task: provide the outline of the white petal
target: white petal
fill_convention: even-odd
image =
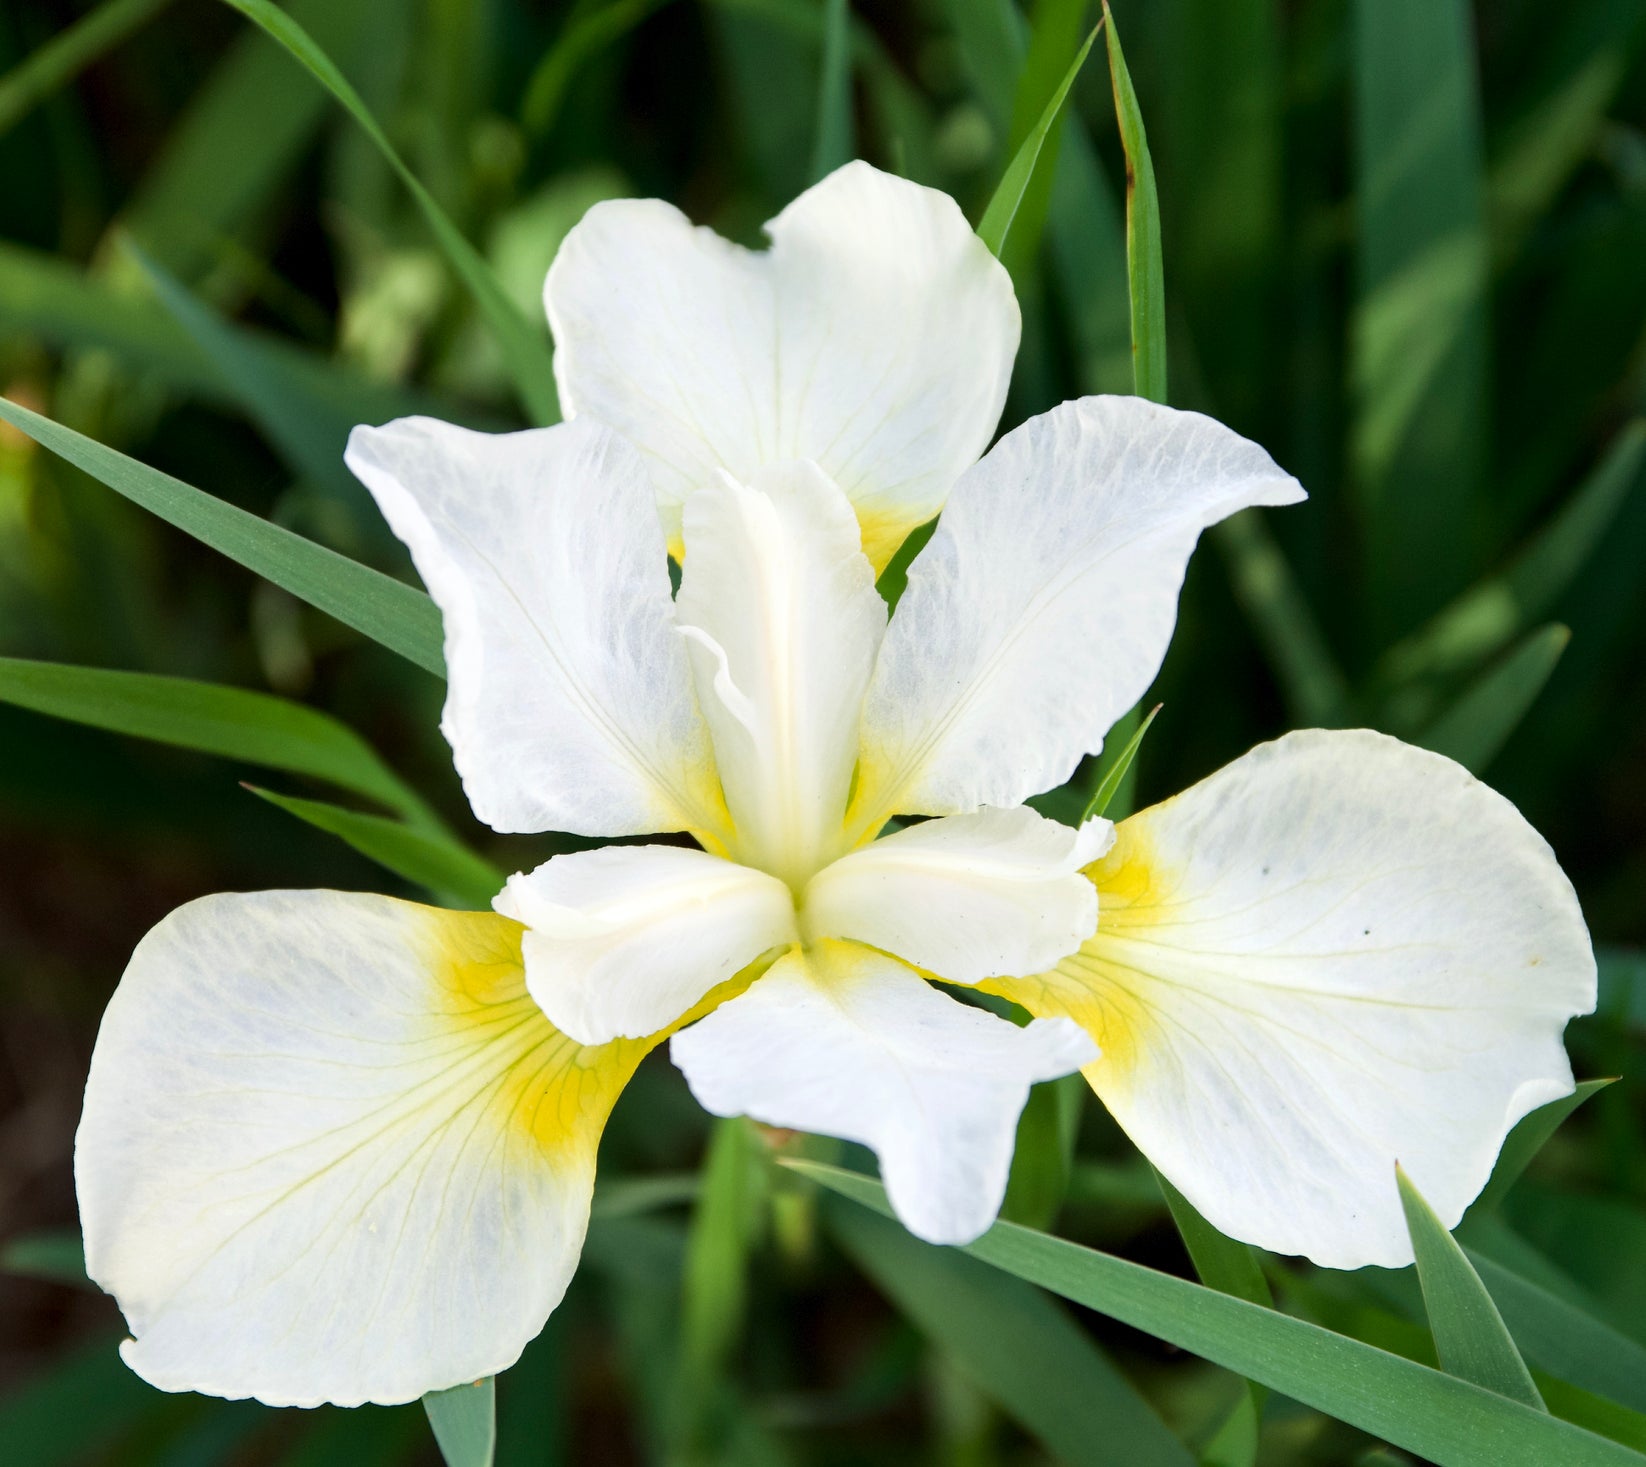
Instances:
[[[673,619],[664,542],[653,510],[645,465],[632,448],[592,423],[489,436],[422,417],[353,431],[346,457],[403,541],[444,616],[449,689],[442,726],[476,815],[500,831],[531,832],[553,829],[603,837],[687,829],[712,833],[723,819],[709,744]]]
[[[288,1405],[396,1403],[505,1369],[540,1329],[573,1275],[587,1222],[598,1138],[613,1102],[649,1044],[582,1049],[552,1029],[524,991],[516,925],[490,913],[449,913],[374,896],[319,891],[210,896],[177,910],[142,940],[108,1009],[95,1047],[74,1160],[89,1274],[117,1298],[135,1338],[122,1347],[127,1363],[154,1386]]]
[[[1081,871],[1113,842],[1113,825],[1097,818],[1078,831],[1041,816],[1026,807],[996,808],[924,822],[877,840],[833,863],[812,879],[805,892],[802,910],[806,936],[847,938],[881,948],[950,982],[969,984],[990,977],[1039,972],[1076,950],[1093,933],[1098,915],[1097,893]]]
[[[1248,505],[1294,503],[1304,492],[1265,452],[1210,419],[1132,398],[1094,397],[1064,404],[1009,433],[956,485],[935,535],[911,566],[908,587],[886,636],[865,705],[863,764],[856,804],[863,829],[894,813],[950,814],[986,805],[1014,805],[1067,779],[1084,753],[1097,751],[1112,722],[1141,696],[1156,674],[1170,638],[1184,569],[1201,529]]]
[[[820,1132],[865,1144],[876,1151],[891,1202],[909,1231],[933,1243],[966,1243],[988,1229],[1004,1196],[1017,1120],[1032,1084],[1071,1072],[1094,1054],[1090,1040],[1067,1020],[1036,1020],[1023,1029],[942,994],[901,963],[854,944],[828,942],[785,956],[747,990],[673,1038],[670,1052],[701,1104],[719,1116],[746,1114],[768,1124]]]
[[[696,850],[663,846],[615,847],[558,856],[528,874],[512,876],[493,905],[528,928],[522,940],[528,988],[552,1023],[582,1044],[652,1035],[677,1019],[714,988],[771,948],[796,941],[793,899],[788,887],[772,876]]]
[[[880,568],[909,530],[938,512],[954,480],[988,444],[1004,402],[1021,323],[1009,279],[948,196],[852,162],[794,200],[768,227],[772,249],[759,255],[728,243],[658,200],[598,203],[569,234],[549,274],[545,291],[562,405],[569,415],[588,415],[620,430],[649,454],[666,522],[677,526],[680,505],[721,468],[746,483],[763,463],[815,459],[843,487],[863,522],[865,551]]]
[[[1448,760],[1371,732],[1313,732],[1264,745],[1188,791],[1119,825],[1116,846],[1093,871],[1101,907],[1098,933],[1079,954],[1040,979],[988,984],[1037,1013],[1075,1016],[1098,1041],[1102,1056],[1085,1073],[1138,1146],[1217,1228],[1242,1240],[1339,1268],[1410,1263],[1412,1257],[1393,1174],[1398,1160],[1449,1227],[1485,1183],[1507,1130],[1530,1109],[1570,1092],[1573,1081],[1560,1038],[1567,1019],[1594,1006],[1593,955],[1575,895],[1547,846],[1507,801]]]
[[[692,495],[683,513],[687,556],[675,616],[688,637],[702,705],[708,717],[725,796],[737,830],[732,852],[739,858],[798,882],[817,868],[825,844],[838,847],[858,744],[862,699],[886,623],[886,607],[860,548],[858,527],[844,495],[813,464],[800,463],[759,470],[748,487],[727,478]]]

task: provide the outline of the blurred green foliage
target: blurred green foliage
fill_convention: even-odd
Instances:
[[[1552,840],[1603,947],[1602,1008],[1570,1035],[1579,1073],[1623,1075],[1556,1132],[1537,1127],[1460,1231],[1463,1253],[1430,1253],[1451,1313],[1424,1313],[1432,1276],[1337,1275],[1223,1252],[1166,1198],[1083,1088],[1048,1090],[1029,1106],[1012,1194],[1020,1219],[1173,1273],[1199,1268],[1207,1283],[1432,1366],[1486,1287],[1502,1317],[1495,1369],[1526,1368],[1552,1414],[1646,1449],[1646,1155],[1640,1127],[1646,995],[1646,8],[1635,0],[1112,0],[1152,158],[1159,210],[1127,225],[1125,159],[1100,54],[1056,97],[1098,13],[1078,0],[569,0],[290,0],[285,9],[337,71],[300,63],[229,5],[204,0],[0,1],[0,394],[100,444],[402,581],[408,562],[340,461],[349,426],[418,410],[488,428],[552,416],[539,295],[562,236],[598,198],[658,194],[741,241],[822,171],[851,153],[952,192],[979,223],[1012,159],[1039,159],[992,220],[1024,308],[1024,340],[1005,426],[1081,392],[1134,390],[1128,251],[1161,244],[1170,401],[1211,412],[1268,447],[1312,492],[1307,507],[1223,525],[1191,567],[1152,731],[1118,799],[1163,797],[1287,726],[1369,724],[1444,751],[1491,777]],[[117,1362],[115,1310],[77,1285],[69,1148],[96,1018],[136,938],[178,901],[224,887],[340,885],[461,899],[560,846],[490,836],[467,815],[441,739],[427,623],[408,662],[359,633],[421,601],[210,508],[221,556],[197,541],[199,503],[107,458],[71,464],[0,425],[0,1238],[0,1458],[8,1464],[400,1464],[436,1460],[418,1408],[292,1413],[151,1392]],[[1320,1463],[1401,1461],[1363,1432],[1101,1317],[820,1200],[742,1122],[711,1126],[657,1055],[613,1117],[585,1268],[545,1333],[497,1384],[499,1463]],[[1089,767],[1043,805],[1072,819],[1107,781]],[[161,676],[86,681],[13,658]],[[288,552],[277,586],[242,568]]]

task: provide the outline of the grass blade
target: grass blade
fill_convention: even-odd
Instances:
[[[1483,772],[1517,727],[1543,689],[1570,641],[1570,631],[1564,626],[1552,624],[1532,633],[1506,656],[1472,683],[1455,703],[1417,736],[1414,742],[1456,760],[1476,774]]]
[[[1081,824],[1094,817],[1104,815],[1130,772],[1134,761],[1144,739],[1163,705],[1156,704],[1142,720],[1120,752],[1104,772],[1081,817]]]
[[[1617,434],[1600,463],[1543,530],[1522,549],[1504,570],[1483,580],[1457,598],[1424,627],[1383,654],[1372,678],[1383,701],[1410,700],[1414,689],[1471,672],[1505,648],[1555,605],[1602,542],[1638,482],[1646,459],[1646,421],[1636,419]]]
[[[58,33],[0,79],[0,136],[5,133],[42,100],[68,82],[165,7],[171,0],[107,0],[101,5]]]
[[[1351,449],[1361,506],[1373,639],[1380,643],[1412,617],[1426,614],[1467,581],[1479,549],[1474,511],[1483,478],[1488,385],[1487,296],[1489,268],[1484,209],[1482,148],[1470,7],[1465,0],[1356,0],[1353,6],[1356,199],[1356,297],[1352,349],[1356,407]]]
[[[1037,186],[1049,190],[1049,171],[1056,158],[1056,147],[1048,147],[1075,81],[1092,47],[1098,32],[1094,29],[1086,38],[1042,112],[1006,168],[977,228],[980,237],[995,256],[1000,257],[1014,223],[1043,163],[1048,171]]]
[[[0,1270],[14,1274],[83,1287],[94,1288],[86,1274],[84,1247],[80,1234],[71,1228],[28,1233],[11,1237],[0,1249]]]
[[[815,182],[849,161],[855,155],[851,44],[851,12],[848,0],[826,0],[817,119],[810,178]]]
[[[1155,1336],[1446,1467],[1544,1467],[1557,1460],[1564,1467],[1642,1467],[1640,1454],[1474,1385],[1308,1323],[1116,1257],[1006,1223],[998,1223],[964,1251],[996,1267]],[[890,1217],[883,1186],[870,1178],[812,1163],[786,1162],[827,1187]]]
[[[1646,1412],[1646,1347],[1493,1255],[1498,1243],[1471,1230],[1471,1244],[1465,1248],[1466,1255],[1489,1290],[1502,1316],[1532,1363],[1556,1376],[1638,1412]]]
[[[1313,612],[1259,509],[1249,509],[1212,526],[1211,537],[1225,559],[1232,589],[1248,619],[1275,674],[1290,713],[1300,727],[1338,727],[1344,722],[1349,693],[1347,680],[1339,668]]]
[[[395,874],[438,895],[449,896],[476,910],[486,910],[505,882],[503,874],[450,837],[435,835],[396,819],[355,811],[327,802],[286,796],[249,784],[247,790],[310,825],[342,839],[356,851]]]
[[[1035,1288],[952,1250],[923,1246],[894,1222],[832,1197],[823,1211],[830,1234],[850,1259],[901,1312],[952,1358],[958,1369],[1068,1467],[1192,1467],[1194,1459],[1116,1367],[1066,1313]],[[1091,1430],[1093,1419],[1104,1423],[1101,1433]]]
[[[419,820],[433,820],[420,800],[356,733],[328,715],[270,694],[173,677],[0,657],[0,701],[110,731],[317,778],[352,791]]]
[[[1118,125],[1127,164],[1126,248],[1130,301],[1134,391],[1139,396],[1164,404],[1167,400],[1166,334],[1164,282],[1158,193],[1142,117],[1111,12],[1104,0],[1104,28]]]
[[[583,63],[632,29],[668,0],[615,0],[595,10],[574,15],[530,75],[523,96],[520,115],[522,128],[533,137],[541,137],[549,131],[558,115],[567,87]]]
[[[143,464],[7,399],[0,398],[0,418],[112,489],[238,563],[436,675],[444,675],[440,613],[431,600],[421,592]]]
[[[472,296],[496,337],[521,399],[534,421],[541,424],[557,422],[559,413],[552,372],[552,357],[545,333],[529,322],[513,303],[485,259],[470,244],[395,149],[352,85],[297,21],[267,0],[225,0],[286,49],[353,117],[412,194],[443,253]]]
[[[1451,1374],[1539,1410],[1546,1409],[1498,1309],[1459,1245],[1398,1164],[1396,1175],[1423,1296],[1440,1363]]]
[[[1496,1208],[1533,1159],[1568,1116],[1591,1097],[1614,1082],[1610,1077],[1579,1082],[1571,1095],[1543,1105],[1525,1116],[1513,1127],[1505,1140],[1490,1178],[1470,1209],[1471,1218],[1489,1212]]]
[[[493,1467],[496,1441],[495,1377],[488,1377],[476,1382],[425,1395],[422,1402],[447,1467]]]

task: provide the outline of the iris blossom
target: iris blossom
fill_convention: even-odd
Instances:
[[[1028,1087],[1079,1069],[1141,1149],[1211,1222],[1232,1236],[1339,1267],[1410,1261],[1392,1167],[1397,1158],[1449,1225],[1484,1183],[1509,1125],[1572,1087],[1561,1029],[1594,1001],[1594,962],[1575,896],[1547,847],[1510,804],[1448,760],[1366,731],[1293,733],[1122,824],[1058,825],[1023,802],[1065,782],[1158,672],[1188,557],[1202,528],[1241,509],[1304,497],[1266,453],[1208,418],[1118,396],[1071,401],[989,443],[1003,403],[1020,324],[1009,281],[946,196],[851,164],[775,219],[765,253],[730,246],[659,202],[602,203],[570,235],[546,284],[565,425],[491,437],[423,418],[356,430],[348,453],[443,611],[450,686],[442,725],[476,815],[497,830],[626,839],[511,876],[490,913],[447,911],[374,895],[309,890],[211,896],[181,907],[143,939],[107,1011],[93,1060],[75,1159],[89,1270],[125,1310],[129,1365],[155,1385],[287,1404],[397,1402],[506,1368],[563,1296],[585,1236],[600,1130],[646,1052],[663,1043],[706,1109],[866,1143],[909,1230],[943,1244],[977,1237],[997,1212]],[[910,530],[942,511],[891,618],[875,577]],[[930,981],[1007,997],[1035,1017],[1022,1028]]]

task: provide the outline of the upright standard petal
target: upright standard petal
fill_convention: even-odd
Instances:
[[[857,750],[863,696],[886,625],[886,608],[860,546],[858,527],[844,495],[814,464],[798,463],[759,470],[748,487],[726,477],[690,497],[683,517],[688,554],[675,613],[680,629],[689,639],[700,700],[710,725],[725,798],[735,825],[734,855],[798,884],[838,847]]]
[[[893,813],[950,814],[986,805],[1009,806],[1063,782],[1156,676],[1171,634],[1185,565],[1202,529],[1246,506],[1295,503],[1304,493],[1261,449],[1208,418],[1125,397],[1093,397],[1063,404],[1006,435],[956,486],[934,537],[912,564],[906,590],[887,634],[865,704],[863,760],[855,806],[857,826],[868,830]]]
[[[771,250],[755,254],[725,241],[658,200],[598,203],[569,234],[548,276],[545,293],[562,406],[613,426],[644,449],[651,460],[664,517],[677,546],[680,508],[690,494],[724,469],[745,483],[763,463],[814,459],[842,486],[862,520],[865,552],[879,569],[913,527],[937,513],[956,477],[981,454],[999,421],[1021,325],[1009,278],[948,196],[853,162],[805,192],[768,225]]]
[[[516,924],[492,914],[445,912],[379,897],[320,891],[210,896],[175,911],[141,942],[109,1007],[94,1052],[74,1161],[89,1275],[117,1298],[135,1338],[122,1347],[127,1363],[155,1386],[286,1405],[392,1403],[498,1372],[513,1362],[562,1297],[580,1254],[590,1203],[598,1138],[614,1100],[650,1044],[582,1048],[554,1030],[525,992]]]
[[[1093,932],[1099,915],[1096,891],[1080,870],[1104,852],[1113,840],[1113,824],[1097,818],[1078,831],[1041,816],[1026,807],[996,808],[924,822],[877,840],[820,871],[805,889],[801,916],[806,937],[839,937],[881,948],[952,983],[971,984],[990,977],[1038,972],[1077,950]]]
[[[613,434],[589,422],[490,436],[421,417],[352,433],[346,458],[411,554],[444,618],[449,689],[442,726],[476,815],[501,832],[563,830],[596,837],[688,829],[716,840],[725,822],[706,729],[699,712],[683,647],[675,631],[664,547],[642,458]]]
[[[1508,802],[1449,760],[1368,731],[1309,732],[1262,746],[1181,795],[1121,823],[1112,852],[1092,870],[1101,908],[1098,933],[1078,954],[1039,978],[986,984],[1038,1014],[1071,1015],[1095,1037],[1102,1055],[1085,1074],[1139,1147],[1215,1226],[1236,1238],[1333,1267],[1399,1266],[1413,1259],[1393,1174],[1398,1160],[1447,1225],[1453,1227],[1486,1180],[1508,1129],[1532,1108],[1570,1092],[1573,1080],[1560,1036],[1567,1020],[1595,1004],[1595,963],[1576,897],[1548,847]]]
[[[747,990],[671,1040],[671,1054],[701,1104],[719,1116],[745,1114],[769,1124],[821,1132],[866,1144],[877,1153],[891,1203],[910,1231],[933,1243],[967,1243],[991,1225],[1004,1195],[1017,1121],[1032,1083],[1067,1074],[1093,1057],[1092,1042],[1067,1020],[1035,1020],[1024,1029],[952,999],[891,958],[854,944],[826,942],[782,958]]]
[[[793,899],[788,886],[773,876],[696,850],[663,846],[629,846],[556,856],[529,874],[512,876],[494,904],[498,911],[527,925],[522,944],[528,990],[557,1028],[585,1045],[652,1035],[677,1020],[713,989],[770,949],[796,941]]]

